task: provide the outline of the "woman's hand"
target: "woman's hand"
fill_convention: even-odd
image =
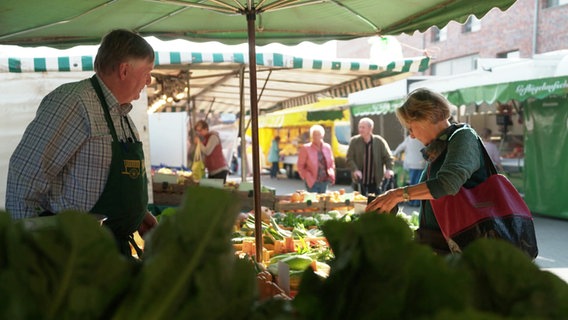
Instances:
[[[365,210],[366,212],[370,212],[375,211],[379,213],[389,213],[398,203],[402,201],[402,188],[398,188],[389,190],[382,194],[378,196],[369,204],[367,206]]]

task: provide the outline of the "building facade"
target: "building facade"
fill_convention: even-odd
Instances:
[[[479,19],[471,16],[465,24],[451,22],[443,28],[433,27],[423,33],[417,33],[411,36],[401,35],[396,38],[403,44],[403,55],[415,56],[417,49],[422,50],[432,57],[431,67],[425,74],[432,75],[447,75],[471,71],[477,69],[477,58],[531,58],[535,55],[568,48],[568,0],[519,0],[505,12],[494,9]]]
[[[426,54],[431,57],[431,67],[423,74],[428,75],[448,75],[471,71],[477,69],[477,58],[531,58],[535,55],[558,50],[568,49],[568,0],[519,0],[505,12],[495,9],[488,12],[485,16],[478,19],[472,16],[467,22],[463,24],[452,22],[445,26],[433,27],[422,33],[416,32],[412,35],[403,34],[396,37],[401,44],[403,56],[408,57]],[[368,38],[338,42],[338,58],[369,58],[370,45]]]

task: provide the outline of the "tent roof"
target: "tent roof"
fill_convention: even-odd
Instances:
[[[115,28],[123,28],[136,31],[145,37],[151,35],[164,39],[186,39],[196,41],[220,41],[227,44],[247,43],[248,39],[246,14],[250,13],[247,4],[252,4],[255,15],[256,45],[278,42],[284,44],[296,44],[304,41],[321,42],[379,35],[397,35],[401,33],[411,34],[417,30],[422,32],[434,25],[443,28],[451,19],[463,23],[472,14],[481,17],[494,7],[504,10],[510,7],[516,0],[473,1],[469,0],[365,0],[318,1],[310,0],[281,0],[251,1],[217,0],[213,1],[193,0],[93,0],[88,1],[62,0],[39,1],[35,0],[2,0],[0,12],[0,44],[10,44],[36,46],[43,45],[62,48],[80,44],[97,44],[102,35]]]
[[[568,75],[568,69],[563,67],[568,58],[568,51],[562,50],[539,55],[531,59],[482,59],[478,61],[479,69],[472,72],[448,76],[437,76],[421,81],[414,82],[409,86],[409,91],[422,87],[440,92],[446,96],[450,102],[458,106],[462,106],[462,114],[470,114],[480,112],[488,112],[495,111],[496,105],[511,100],[523,101],[529,98],[542,98],[550,95],[567,94],[567,86],[565,80]]]
[[[512,100],[523,101],[530,98],[540,99],[554,95],[564,95],[568,94],[568,76],[560,76],[562,77],[543,78],[519,81],[464,88],[448,92],[447,97],[449,101],[456,105],[464,105],[472,103],[479,105],[484,103],[491,104],[498,102],[503,103]]]
[[[428,68],[430,60],[427,56],[393,61],[385,65],[377,65],[366,59],[352,59],[318,60],[295,57],[277,53],[257,53],[257,83],[259,99],[258,104],[259,110],[264,111],[317,102],[320,97],[346,97],[348,93],[378,86],[404,78]],[[190,101],[194,101],[197,110],[210,111],[221,113],[238,113],[240,109],[241,79],[242,81],[245,106],[249,104],[249,89],[248,54],[240,52],[222,53],[170,51],[157,51],[154,74],[155,79],[148,89],[149,104],[160,101],[162,96],[172,98],[164,104],[153,104],[154,111],[186,111],[188,106],[186,97],[188,92]],[[94,55],[31,57],[13,57],[0,55],[0,72],[93,71]]]

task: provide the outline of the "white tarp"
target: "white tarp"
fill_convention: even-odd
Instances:
[[[186,112],[172,112],[170,113],[154,113],[149,115],[150,140],[151,148],[149,160],[152,166],[175,167],[188,167],[187,153],[188,149],[188,116]]]
[[[9,160],[11,155],[20,141],[27,126],[35,116],[37,108],[44,96],[61,84],[81,80],[92,76],[94,72],[45,72],[43,73],[0,73],[0,144],[3,148],[0,148],[0,209],[5,210],[6,186]],[[134,108],[130,114],[138,129],[143,143],[146,155],[150,155],[149,148],[147,106],[147,97],[144,90],[139,100],[133,102]],[[147,158],[146,165],[148,174],[150,171],[150,162]],[[153,201],[151,185],[149,187],[150,202]]]

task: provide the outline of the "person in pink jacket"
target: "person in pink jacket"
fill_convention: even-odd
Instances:
[[[304,144],[300,149],[297,164],[298,171],[301,178],[305,181],[306,187],[308,192],[326,193],[328,184],[335,184],[335,163],[330,144],[323,141],[325,130],[321,125],[313,125],[310,129],[311,142]]]

